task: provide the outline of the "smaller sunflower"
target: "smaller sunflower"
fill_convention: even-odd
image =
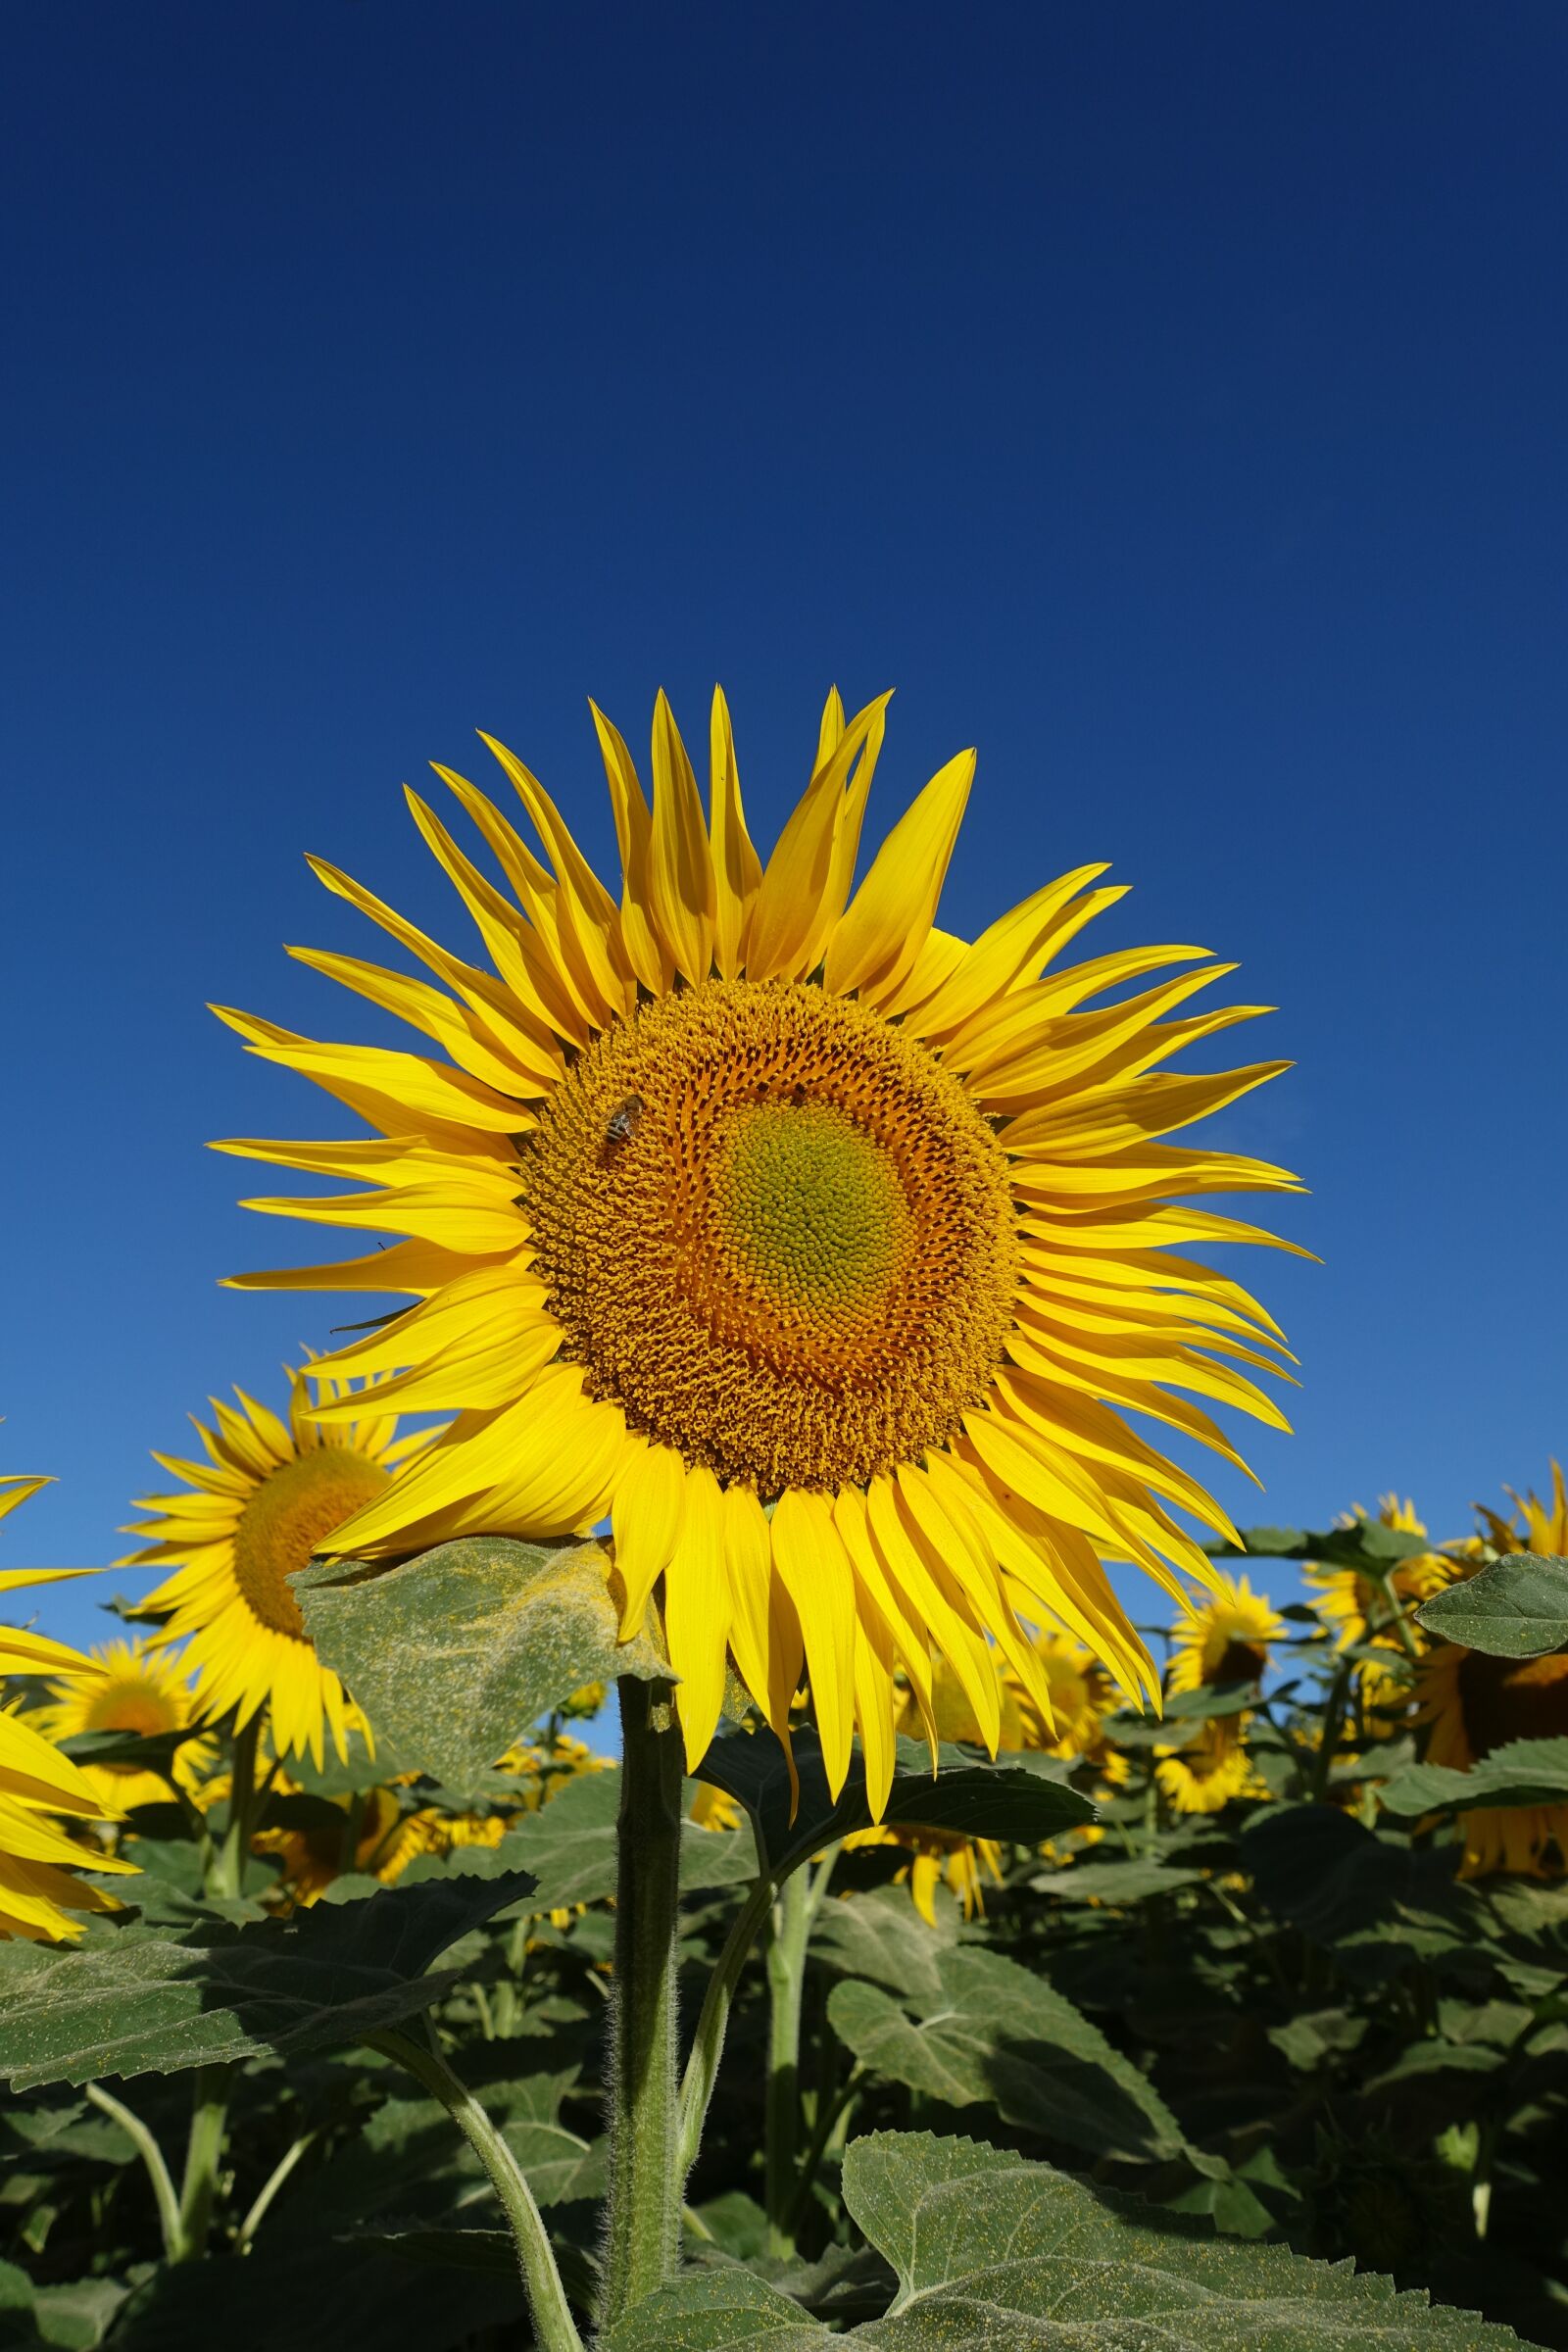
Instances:
[[[1417,1721],[1428,1727],[1426,1760],[1462,1771],[1515,1740],[1568,1737],[1568,1649],[1523,1660],[1498,1657],[1439,1641],[1424,1662],[1416,1691]],[[1460,1815],[1465,1846],[1460,1877],[1473,1878],[1496,1872],[1535,1877],[1559,1876],[1568,1870],[1568,1805],[1472,1809]],[[1520,1547],[1521,1536],[1530,1549],[1548,1557],[1568,1553],[1568,1497],[1560,1465],[1552,1463],[1552,1499],[1544,1504],[1533,1494],[1511,1496],[1524,1517],[1524,1529],[1478,1505],[1489,1546],[1501,1553]],[[1467,1580],[1484,1563],[1479,1555],[1451,1564],[1454,1577]]]
[[[189,1689],[180,1663],[155,1649],[149,1642],[118,1640],[96,1647],[88,1654],[94,1674],[58,1680],[51,1687],[50,1701],[27,1718],[46,1738],[57,1741],[88,1733],[134,1733],[150,1739],[184,1730],[191,1720]],[[138,1806],[168,1801],[172,1792],[165,1775],[131,1764],[82,1764],[82,1775],[111,1817]],[[175,1750],[172,1768],[177,1784],[194,1796],[216,1752],[211,1742],[189,1739]]]
[[[1194,1606],[1175,1634],[1167,1686],[1171,1693],[1188,1692],[1201,1688],[1260,1682],[1269,1665],[1272,1644],[1284,1637],[1286,1628],[1264,1596],[1252,1591],[1245,1575],[1239,1579],[1217,1574],[1212,1595]]]
[[[326,1727],[340,1757],[346,1758],[349,1730],[364,1727],[338,1677],[318,1658],[289,1581],[337,1528],[386,1489],[408,1457],[427,1443],[428,1431],[398,1438],[396,1415],[375,1409],[375,1383],[318,1379],[333,1410],[329,1424],[320,1427],[301,1370],[293,1370],[287,1422],[236,1389],[240,1411],[212,1398],[217,1430],[193,1421],[208,1459],[198,1462],[156,1452],[153,1458],[190,1491],[142,1498],[135,1507],[150,1514],[127,1529],[152,1541],[119,1565],[173,1567],[176,1572],[143,1601],[142,1615],[168,1614],[156,1646],[187,1642],[187,1661],[195,1670],[195,1704],[206,1717],[233,1714],[238,1729],[267,1707],[277,1755],[309,1755],[320,1767]]]
[[[1318,1616],[1340,1650],[1369,1644],[1397,1650],[1400,1639],[1389,1623],[1385,1595],[1379,1585],[1358,1568],[1309,1562],[1303,1566],[1303,1581],[1314,1591]],[[1435,1550],[1410,1555],[1391,1564],[1388,1587],[1400,1606],[1407,1609],[1430,1597],[1451,1580],[1455,1572],[1452,1559]],[[1410,1500],[1392,1493],[1380,1497],[1375,1524],[1396,1532],[1423,1538],[1429,1533]],[[1363,1703],[1380,1707],[1391,1705],[1405,1694],[1398,1679],[1363,1665],[1360,1679]],[[1348,1530],[1368,1522],[1369,1514],[1358,1504],[1337,1523]],[[1417,1642],[1423,1639],[1418,1624],[1410,1620]]]
[[[1269,1792],[1247,1754],[1244,1731],[1237,1728],[1245,1719],[1233,1718],[1207,1725],[1197,1740],[1182,1749],[1156,1749],[1155,1778],[1173,1812],[1180,1815],[1215,1814],[1236,1798],[1265,1798]]]
[[[88,1851],[72,1839],[52,1816],[86,1822],[100,1820],[107,1809],[81,1770],[14,1710],[0,1710],[0,1936],[44,1941],[81,1936],[84,1922],[70,1913],[113,1911],[119,1907],[113,1895],[71,1875],[87,1865],[97,1872],[131,1872],[135,1866]],[[0,1625],[0,1674],[92,1676],[91,1662],[64,1644],[28,1629]],[[4,1517],[49,1481],[12,1474],[0,1478],[0,1517]],[[0,1573],[0,1594],[63,1579],[77,1572],[20,1572]]]
[[[907,1885],[915,1910],[930,1928],[937,1927],[936,1895],[945,1885],[960,1903],[965,1921],[984,1914],[985,1882],[1002,1883],[1003,1848],[998,1842],[936,1830],[903,1829],[895,1832],[878,1827],[855,1834],[845,1840],[847,1849],[887,1843],[903,1848],[908,1857],[895,1873],[895,1885]]]
[[[303,1830],[263,1830],[251,1841],[257,1855],[275,1858],[279,1866],[278,1890],[293,1906],[310,1907],[338,1878],[350,1872],[371,1876],[384,1885],[394,1884],[413,1860],[423,1854],[449,1851],[451,1842],[443,1843],[435,1833],[435,1814],[405,1813],[393,1787],[376,1787],[356,1799],[347,1797],[331,1800],[343,1817],[340,1828],[326,1821]],[[497,1817],[495,1838],[472,1842],[498,1843],[504,1824]],[[281,1778],[277,1786],[286,1794],[291,1784]]]

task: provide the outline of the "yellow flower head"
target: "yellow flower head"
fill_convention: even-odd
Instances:
[[[263,1830],[252,1839],[255,1853],[275,1857],[279,1865],[278,1888],[296,1905],[311,1906],[337,1878],[349,1872],[367,1874],[389,1886],[419,1854],[451,1850],[435,1832],[433,1815],[404,1814],[394,1788],[380,1786],[366,1792],[357,1800],[345,1797],[333,1801],[342,1818],[341,1827],[326,1822],[304,1830]],[[286,1793],[291,1784],[281,1778],[276,1787]],[[503,1826],[497,1821],[496,1842]]]
[[[1306,1563],[1302,1578],[1316,1592],[1318,1614],[1341,1649],[1371,1642],[1390,1647],[1399,1647],[1398,1637],[1386,1622],[1387,1612],[1382,1591],[1361,1571],[1352,1567]],[[1439,1551],[1413,1554],[1390,1565],[1390,1589],[1403,1608],[1430,1597],[1453,1577],[1453,1562]],[[1428,1530],[1410,1502],[1391,1494],[1380,1497],[1376,1523],[1388,1529],[1415,1536],[1427,1536]],[[1339,1523],[1349,1529],[1369,1516],[1359,1504]],[[1389,1678],[1376,1678],[1381,1692]]]
[[[67,1836],[53,1816],[88,1823],[118,1809],[104,1803],[87,1775],[13,1710],[0,1710],[0,1936],[46,1940],[79,1936],[84,1923],[69,1913],[118,1909],[113,1896],[71,1876],[72,1870],[88,1864],[97,1872],[129,1872],[134,1866],[89,1851]],[[62,1643],[26,1629],[0,1624],[0,1675],[44,1673],[92,1680],[93,1662]],[[16,1474],[0,1477],[0,1519],[49,1481]],[[0,1573],[0,1594],[54,1581],[74,1572]]]
[[[1417,1688],[1417,1720],[1428,1727],[1426,1760],[1463,1770],[1512,1740],[1568,1737],[1568,1652],[1559,1651],[1529,1659],[1499,1658],[1440,1640],[1424,1661]],[[1568,1805],[1470,1809],[1459,1816],[1466,1843],[1460,1876],[1475,1877],[1497,1871],[1530,1876],[1557,1876],[1568,1870]],[[1561,1468],[1553,1462],[1553,1500],[1544,1505],[1533,1494],[1512,1497],[1525,1517],[1524,1545],[1545,1556],[1560,1556],[1568,1547],[1568,1503]],[[1521,1530],[1491,1512],[1481,1512],[1494,1550],[1521,1549]],[[1450,1565],[1454,1577],[1467,1580],[1484,1562],[1477,1555]]]
[[[1494,1550],[1501,1554],[1526,1548],[1538,1554],[1552,1557],[1568,1555],[1568,1490],[1560,1463],[1551,1462],[1552,1489],[1550,1501],[1543,1502],[1531,1490],[1523,1497],[1510,1489],[1505,1491],[1525,1521],[1522,1529],[1513,1517],[1505,1518],[1482,1505],[1476,1506],[1482,1531]]]
[[[595,712],[621,850],[618,898],[592,872],[557,808],[521,761],[487,738],[538,845],[463,776],[437,769],[495,863],[492,879],[417,797],[414,816],[473,922],[487,964],[455,955],[330,865],[318,876],[428,969],[436,985],[334,954],[300,958],[421,1030],[435,1054],[313,1041],[225,1011],[254,1054],[309,1075],[380,1131],[373,1141],[224,1147],[368,1188],[253,1206],[401,1239],[367,1260],[239,1279],[254,1286],[401,1291],[416,1303],[312,1373],[384,1375],[387,1401],[459,1416],[403,1478],[320,1541],[332,1553],[379,1562],[468,1532],[565,1537],[611,1515],[628,1639],[660,1584],[688,1761],[702,1757],[720,1715],[727,1657],[781,1736],[804,1668],[835,1788],[859,1731],[874,1806],[889,1788],[899,1675],[929,1702],[932,1649],[953,1667],[988,1746],[1002,1731],[993,1643],[1044,1714],[1050,1692],[1027,1627],[1061,1628],[1089,1645],[1130,1694],[1156,1680],[1101,1561],[1135,1560],[1176,1592],[1176,1567],[1207,1579],[1209,1563],[1167,1505],[1228,1528],[1204,1490],[1126,1427],[1129,1408],[1234,1456],[1205,1404],[1283,1419],[1244,1367],[1276,1368],[1277,1329],[1242,1288],[1169,1250],[1184,1243],[1269,1238],[1175,1197],[1294,1184],[1272,1166],[1159,1140],[1236,1100],[1282,1064],[1193,1077],[1160,1067],[1260,1007],[1187,1014],[1188,1000],[1232,969],[1181,945],[1061,961],[1083,926],[1120,896],[1087,866],[1042,888],[969,943],[935,927],[936,906],[975,766],[967,752],[936,773],[853,885],[887,697],[848,720],[836,693],[825,709],[808,786],[765,868],[747,832],[727,707],[713,699],[708,812],[663,696],[653,720],[651,807],[620,734]],[[1161,967],[1198,966],[1125,994]]]
[[[422,1434],[398,1439],[396,1413],[381,1410],[379,1395],[346,1380],[328,1382],[328,1395],[348,1408],[322,1429],[313,1417],[302,1374],[295,1371],[287,1422],[237,1390],[239,1411],[212,1398],[216,1430],[194,1421],[207,1460],[153,1455],[188,1491],[140,1498],[136,1507],[150,1514],[128,1530],[152,1541],[120,1564],[172,1566],[177,1570],[141,1604],[146,1613],[169,1612],[157,1644],[188,1643],[184,1661],[195,1670],[195,1705],[203,1717],[234,1713],[240,1728],[267,1706],[275,1752],[322,1759],[324,1725],[345,1758],[350,1726],[363,1724],[336,1675],[318,1660],[289,1581],[343,1522],[389,1491],[400,1462],[426,1442]]]
[[[1253,1592],[1246,1576],[1236,1579],[1219,1575],[1211,1597],[1192,1607],[1174,1635],[1168,1686],[1172,1692],[1190,1691],[1201,1687],[1259,1682],[1268,1668],[1272,1643],[1284,1636],[1286,1627],[1263,1595]]]
[[[1003,1849],[998,1842],[936,1830],[875,1827],[853,1834],[844,1840],[848,1850],[887,1844],[903,1851],[907,1858],[895,1873],[894,1885],[907,1885],[914,1907],[929,1927],[937,1926],[935,1900],[938,1887],[945,1886],[958,1898],[965,1920],[984,1915],[984,1888],[987,1878],[996,1885],[1002,1882]]]
[[[1156,1750],[1155,1778],[1173,1811],[1178,1814],[1209,1814],[1218,1812],[1234,1798],[1262,1798],[1269,1792],[1257,1774],[1235,1728],[1236,1718],[1223,1723],[1206,1726],[1202,1734],[1186,1748]]]
[[[29,1718],[46,1737],[58,1740],[87,1733],[123,1732],[153,1737],[181,1730],[190,1722],[190,1697],[181,1661],[167,1656],[146,1642],[117,1641],[95,1647],[89,1657],[92,1674],[56,1681],[49,1703]],[[166,1777],[131,1763],[103,1765],[83,1764],[83,1776],[111,1816],[141,1805],[169,1801],[172,1792]],[[178,1784],[194,1793],[213,1755],[212,1743],[188,1739],[174,1752],[172,1769]]]

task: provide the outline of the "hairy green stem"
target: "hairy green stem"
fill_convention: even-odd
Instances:
[[[242,2255],[248,2252],[256,2234],[271,2204],[300,2161],[318,2135],[314,2129],[298,2136],[275,2166],[256,2197],[239,2228],[235,2241],[235,2252]]]
[[[790,2219],[797,2164],[800,2119],[800,2046],[806,1955],[810,1930],[809,1884],[805,1872],[785,1880],[773,1908],[773,1933],[768,1948],[769,2023],[765,2111],[765,2192],[769,2254],[786,2255],[795,2250]]]
[[[683,2176],[695,2161],[699,2150],[723,2046],[731,2007],[747,1960],[769,1916],[775,1896],[774,1883],[766,1877],[757,1880],[734,1922],[709,1984],[681,2088],[679,2155]]]
[[[172,2262],[178,2260],[181,2236],[179,2205],[163,2152],[150,2129],[135,2113],[95,2082],[84,2085],[85,2097],[120,2126],[136,2148],[152,2183],[166,2258]]]
[[[179,2202],[180,2248],[172,2260],[198,2260],[206,2251],[218,2192],[232,2071],[228,2066],[204,2066],[197,2069],[193,2081],[192,2111]]]
[[[540,2213],[524,2175],[504,2138],[477,2099],[433,2047],[424,2048],[395,2029],[368,2038],[371,2044],[415,2076],[447,2109],[466,2135],[485,2169],[511,2227],[540,2352],[583,2352],[582,2340],[575,2326]]]
[[[613,1994],[610,2015],[610,2194],[602,2324],[611,2327],[674,2273],[678,2261],[684,2170],[680,2163],[676,1962],[683,1759],[667,1685],[624,1677],[618,1682],[622,1738]]]

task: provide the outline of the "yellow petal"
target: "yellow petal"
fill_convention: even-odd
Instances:
[[[769,1523],[774,1564],[799,1613],[829,1790],[837,1798],[848,1773],[853,1738],[855,1631],[853,1578],[824,1495],[790,1488],[779,1498]]]
[[[730,714],[722,691],[715,686],[710,718],[710,826],[715,892],[714,958],[720,977],[732,980],[744,967],[750,910],[760,887],[761,865],[745,824]]]
[[[694,983],[709,978],[712,956],[717,898],[712,858],[694,774],[663,690],[657,697],[653,730],[654,806],[650,883],[653,917],[677,970]]]
[[[723,1566],[721,1492],[711,1470],[700,1463],[687,1470],[678,1538],[664,1572],[665,1623],[671,1667],[679,1679],[678,1706],[688,1770],[693,1772],[710,1743],[724,1697],[726,1644],[730,1622],[730,1589]]]
[[[950,761],[928,783],[886,839],[850,906],[837,925],[827,949],[824,979],[828,989],[844,995],[858,990],[875,1003],[894,992],[912,967],[928,936],[975,771],[976,754],[970,749]]]

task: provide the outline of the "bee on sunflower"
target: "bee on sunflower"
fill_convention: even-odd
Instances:
[[[176,1571],[141,1602],[139,1615],[165,1620],[154,1642],[159,1649],[181,1643],[195,1678],[193,1704],[203,1718],[232,1715],[239,1731],[265,1710],[277,1756],[310,1754],[319,1769],[328,1728],[338,1755],[346,1759],[350,1730],[367,1728],[336,1675],[318,1658],[289,1580],[342,1522],[384,1494],[409,1457],[426,1444],[426,1432],[398,1437],[396,1412],[383,1410],[376,1385],[329,1379],[326,1395],[351,1409],[319,1428],[301,1370],[292,1370],[287,1420],[236,1389],[239,1410],[211,1398],[216,1429],[192,1418],[206,1460],[154,1453],[154,1461],[183,1483],[185,1491],[144,1497],[135,1506],[148,1514],[125,1530],[152,1540],[119,1565],[172,1567]]]
[[[466,777],[436,769],[496,863],[499,888],[417,795],[413,815],[472,921],[488,965],[451,952],[330,864],[318,876],[427,968],[435,985],[335,953],[292,953],[422,1033],[437,1054],[313,1041],[244,1013],[221,1012],[255,1054],[310,1076],[377,1131],[355,1143],[232,1142],[220,1148],[367,1188],[251,1206],[398,1239],[368,1258],[237,1278],[242,1286],[395,1292],[415,1303],[309,1371],[318,1382],[377,1375],[384,1405],[457,1415],[404,1475],[312,1539],[328,1555],[378,1563],[469,1532],[563,1538],[611,1518],[628,1640],[660,1589],[688,1765],[702,1758],[718,1721],[728,1660],[781,1738],[804,1674],[836,1789],[858,1733],[875,1811],[891,1784],[901,1677],[929,1709],[933,1652],[953,1669],[992,1751],[1004,1728],[993,1646],[1045,1716],[1051,1693],[1030,1629],[1060,1629],[1089,1647],[1130,1697],[1158,1688],[1153,1664],[1111,1589],[1102,1560],[1133,1560],[1180,1597],[1179,1569],[1211,1584],[1209,1561],[1170,1509],[1235,1534],[1204,1488],[1127,1427],[1142,1413],[1237,1461],[1209,1404],[1286,1424],[1250,1372],[1280,1369],[1279,1329],[1249,1293],[1177,1250],[1273,1238],[1179,1197],[1296,1186],[1269,1164],[1164,1140],[1271,1077],[1283,1063],[1185,1076],[1162,1065],[1265,1007],[1184,1008],[1233,968],[1187,945],[1117,951],[1069,966],[1067,946],[1121,895],[1091,864],[1043,887],[969,943],[936,926],[936,907],[976,764],[966,752],[938,770],[854,883],[887,697],[848,720],[836,692],[824,710],[808,784],[764,867],[746,826],[728,708],[713,697],[708,808],[663,695],[654,711],[651,806],[622,736],[594,711],[621,849],[618,899],[594,874],[556,805],[513,753],[486,737],[544,855]],[[328,1432],[362,1409],[340,1394],[318,1408]]]
[[[1264,1596],[1252,1591],[1248,1579],[1218,1575],[1212,1596],[1196,1606],[1176,1630],[1167,1683],[1171,1694],[1229,1685],[1260,1685],[1271,1661],[1273,1644],[1285,1636],[1286,1627]],[[1186,1745],[1156,1746],[1155,1777],[1173,1811],[1180,1814],[1216,1813],[1235,1798],[1267,1796],[1267,1789],[1246,1750],[1250,1711],[1207,1718],[1198,1738]]]
[[[35,1725],[12,1710],[0,1710],[0,1936],[43,1941],[80,1936],[85,1922],[71,1914],[115,1911],[115,1897],[72,1875],[77,1869],[131,1873],[135,1866],[77,1844],[55,1817],[82,1825],[97,1823],[119,1808],[105,1801],[85,1771],[65,1756]],[[25,1628],[0,1625],[0,1674],[93,1679],[93,1663],[67,1645]],[[50,1482],[40,1476],[0,1475],[0,1519]],[[22,1571],[0,1573],[0,1594],[62,1579],[77,1572]]]
[[[1438,1639],[1423,1663],[1416,1690],[1417,1721],[1425,1726],[1428,1761],[1464,1770],[1513,1740],[1568,1737],[1568,1649],[1521,1660],[1494,1656]],[[1559,1876],[1568,1870],[1568,1804],[1508,1808],[1478,1807],[1460,1814],[1465,1848],[1459,1876],[1473,1878],[1496,1872],[1535,1877]],[[1549,1558],[1568,1554],[1568,1492],[1560,1465],[1553,1461],[1550,1500],[1510,1493],[1518,1519],[1477,1505],[1485,1547],[1454,1563],[1453,1575],[1466,1580],[1492,1555],[1527,1548]]]

